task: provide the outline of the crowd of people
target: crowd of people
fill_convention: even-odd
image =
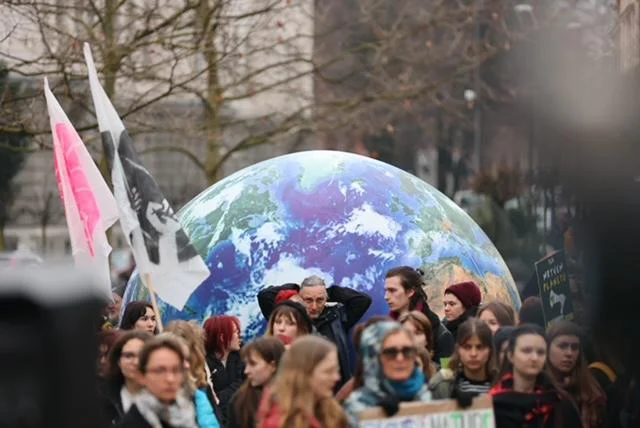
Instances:
[[[443,291],[444,319],[430,309],[421,271],[403,265],[387,272],[384,286],[389,312],[360,322],[372,301],[366,293],[337,285],[328,286],[317,275],[305,279],[302,283],[267,287],[258,293],[258,304],[268,324],[265,335],[242,345],[240,320],[232,315],[215,315],[201,324],[195,321],[171,321],[161,333],[153,306],[145,302],[129,302],[119,319],[121,300],[117,296],[105,312],[106,321],[100,335],[98,370],[105,422],[112,426],[130,428],[235,427],[279,428],[284,427],[359,427],[361,413],[370,408],[382,408],[387,416],[397,415],[402,403],[453,399],[466,409],[478,395],[487,394],[492,397],[496,428],[548,427],[626,428],[615,382],[617,368],[589,357],[591,345],[576,324],[562,320],[553,321],[546,329],[540,298],[528,298],[517,315],[512,307],[499,301],[484,301],[480,288],[472,281],[451,284]],[[355,350],[355,365],[351,360],[351,349]]]

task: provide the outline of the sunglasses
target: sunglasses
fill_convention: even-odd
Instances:
[[[415,347],[411,347],[407,346],[408,347],[397,348],[393,347],[382,349],[381,353],[384,358],[391,360],[397,359],[398,355],[402,355],[404,359],[412,359],[417,355],[417,351]]]

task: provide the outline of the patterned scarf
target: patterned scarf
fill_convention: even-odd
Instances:
[[[181,392],[174,403],[170,405],[166,405],[162,403],[152,394],[148,390],[144,389],[135,397],[134,404],[144,419],[154,428],[162,428],[161,420],[173,428],[197,428],[196,416],[193,402],[185,393]]]
[[[561,397],[552,385],[544,381],[544,377],[538,378],[542,380],[537,382],[533,393],[524,393],[516,392],[513,388],[513,373],[506,373],[500,380],[489,392],[495,399],[502,399],[512,407],[525,410],[524,420],[527,424],[541,417],[545,424],[556,405],[561,401]]]

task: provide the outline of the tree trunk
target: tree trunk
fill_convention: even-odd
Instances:
[[[223,132],[220,114],[220,110],[223,100],[223,93],[220,83],[218,65],[218,57],[215,42],[216,35],[215,28],[211,29],[204,27],[203,29],[206,33],[204,37],[204,53],[207,66],[207,101],[205,106],[206,142],[205,169],[205,176],[207,180],[207,184],[211,185],[218,181],[221,175],[220,170],[220,163],[222,155],[221,150],[223,149],[222,140]]]

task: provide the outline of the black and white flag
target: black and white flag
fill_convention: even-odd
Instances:
[[[103,145],[110,169],[114,190],[114,195],[120,211],[121,227],[131,247],[142,279],[148,274],[159,297],[167,303],[179,309],[183,308],[190,295],[210,274],[208,268],[191,243],[188,237],[180,225],[172,209],[151,174],[141,163],[138,155],[133,148],[133,143],[115,109],[99,82],[89,45],[85,43],[84,51],[87,64],[91,91]]]

